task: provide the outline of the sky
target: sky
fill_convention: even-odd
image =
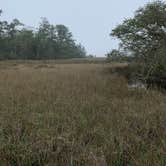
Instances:
[[[48,18],[49,22],[52,24],[63,24],[67,26],[73,34],[74,38],[86,48],[88,54],[92,54],[101,57],[108,53],[111,49],[118,48],[118,40],[109,36],[111,30],[121,23],[126,18],[133,17],[135,10],[151,1],[149,0],[0,0],[0,7],[3,11],[2,18],[6,20],[10,21],[15,18],[19,19],[23,23],[28,26],[37,27],[39,24],[41,18],[44,17]]]

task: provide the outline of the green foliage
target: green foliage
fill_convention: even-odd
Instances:
[[[55,26],[50,24],[48,20],[46,18],[42,18],[42,20],[37,31],[34,31],[27,28],[25,28],[23,24],[18,21],[20,20],[14,19],[10,24],[6,21],[0,21],[0,59],[41,59],[74,58],[81,58],[86,56],[86,52],[84,47],[80,44],[76,44],[75,40],[73,38],[72,34],[66,26],[62,25],[57,25]],[[2,11],[0,11],[1,15]]]
[[[123,48],[124,48],[132,52],[135,57],[143,64],[144,64],[144,72],[146,76],[154,75],[153,74],[157,71],[161,72],[165,71],[166,66],[166,10],[166,3],[161,1],[156,1],[151,3],[150,3],[136,11],[134,18],[124,20],[123,24],[122,24],[118,26],[112,31],[111,35],[116,37],[121,40]]]
[[[113,50],[105,56],[107,56],[107,61],[123,62],[128,62],[132,61],[133,57],[129,56],[127,56],[127,54],[123,51],[118,50],[114,49]]]
[[[113,61],[121,61],[122,56],[124,56],[121,54],[123,53],[118,50],[114,49],[109,53],[107,55],[107,59]]]

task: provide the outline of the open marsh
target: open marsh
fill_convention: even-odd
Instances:
[[[157,91],[141,89],[131,90],[127,88],[127,80],[123,77],[109,72],[112,67],[119,65],[123,67],[123,64],[59,64],[52,62],[45,63],[38,61],[33,63],[19,62],[1,62],[0,65],[0,165],[24,165],[31,166],[46,165],[50,166],[55,165],[60,166],[73,165],[106,166],[125,166],[129,165],[156,166],[166,166],[166,96]]]

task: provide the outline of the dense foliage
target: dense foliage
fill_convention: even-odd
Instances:
[[[38,29],[36,30],[35,31],[29,28],[25,28],[25,27],[19,20],[15,19],[10,23],[9,22],[0,20],[0,59],[46,59],[69,58],[76,58],[85,57],[86,53],[85,49],[80,44],[76,44],[75,40],[73,38],[72,34],[66,26],[62,25],[57,25],[55,26],[50,24],[46,18],[43,18]],[[2,11],[0,11],[0,14],[2,14]]]
[[[134,58],[133,57],[128,55],[125,51],[121,50],[113,49],[112,51],[107,54],[106,53],[107,61],[116,62],[129,62],[133,61]]]
[[[126,19],[122,24],[118,26],[112,31],[111,35],[116,37],[121,40],[121,44],[124,49],[128,50],[133,53],[131,54],[141,63],[139,64],[143,64],[143,72],[142,70],[143,75],[149,77],[149,76],[164,73],[166,72],[166,3],[161,1],[156,1],[151,3],[150,3],[136,11],[134,18]]]

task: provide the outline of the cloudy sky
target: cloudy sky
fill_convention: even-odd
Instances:
[[[114,27],[123,21],[124,18],[132,17],[135,10],[142,6],[151,0],[0,0],[0,7],[3,11],[3,19],[10,21],[14,18],[18,18],[22,22],[29,26],[37,27],[40,21],[40,17],[47,17],[51,24],[63,24],[69,27],[72,32],[75,39],[83,44],[89,54],[94,54],[98,56],[103,56],[110,50],[118,47],[118,42],[116,39],[109,37],[109,34]]]

